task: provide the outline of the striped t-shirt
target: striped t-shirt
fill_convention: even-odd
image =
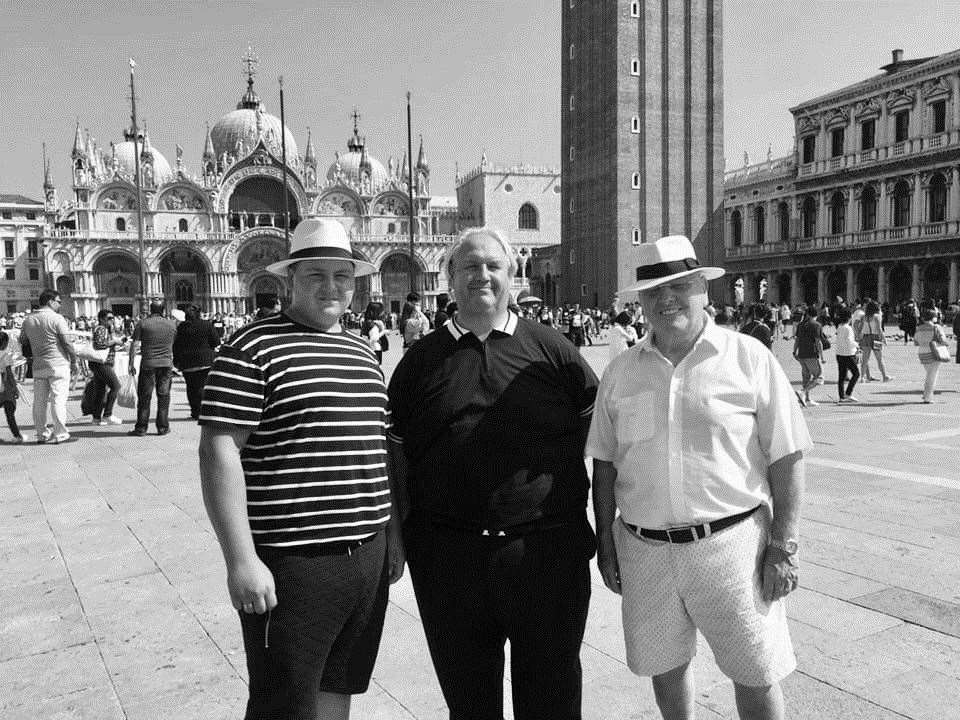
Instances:
[[[253,430],[241,452],[246,485],[248,514],[255,545],[276,547],[311,545],[362,539],[380,530],[389,518],[390,500],[386,466],[385,433],[389,423],[385,382],[375,357],[365,341],[346,332],[328,333],[304,326],[281,314],[252,323],[240,330],[221,347],[206,381],[199,423],[249,427]]]

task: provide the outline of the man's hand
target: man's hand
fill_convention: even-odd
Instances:
[[[776,601],[786,596],[798,586],[798,563],[795,555],[791,555],[776,547],[768,545],[765,552],[761,573],[763,599],[768,602]]]
[[[270,570],[257,556],[250,561],[228,568],[228,588],[232,603],[235,608],[249,614],[263,614],[277,606],[274,578]]]
[[[386,534],[386,546],[388,570],[389,581],[392,585],[402,578],[404,572],[405,556],[405,550],[399,523],[391,520],[387,527]]]
[[[136,368],[133,362],[129,362],[128,365],[128,371],[129,375],[134,376],[136,375]]]
[[[622,594],[619,565],[612,534],[608,532],[603,535],[598,536],[598,552],[597,557],[598,567],[605,585],[612,591],[617,594]]]
[[[511,478],[500,485],[490,498],[489,507],[493,519],[499,526],[506,527],[542,518],[541,504],[552,488],[554,477],[549,473],[542,473],[528,481],[528,468],[520,468]]]

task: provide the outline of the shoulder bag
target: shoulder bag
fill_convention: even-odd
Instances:
[[[950,362],[951,357],[942,332],[938,326],[933,337],[929,344],[935,360],[939,362]]]

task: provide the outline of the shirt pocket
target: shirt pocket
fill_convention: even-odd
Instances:
[[[646,441],[655,436],[655,399],[656,393],[652,391],[643,391],[617,401],[617,417],[616,430],[619,441],[628,444],[635,441]]]

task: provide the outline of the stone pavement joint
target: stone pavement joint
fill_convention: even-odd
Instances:
[[[181,381],[173,386],[171,435],[128,438],[132,410],[118,409],[126,424],[110,428],[76,424],[80,388],[69,402],[73,442],[62,445],[0,445],[0,598],[6,614],[0,624],[0,715],[5,719],[88,718],[99,720],[215,720],[241,717],[246,698],[246,670],[236,611],[230,606],[222,557],[204,510],[197,469],[198,427],[190,421]],[[787,611],[800,667],[782,684],[793,720],[915,720],[946,717],[960,704],[960,478],[956,459],[960,450],[960,365],[944,364],[934,405],[921,405],[922,370],[913,347],[889,346],[884,354],[895,382],[858,385],[859,405],[837,405],[835,383],[815,390],[820,406],[805,410],[816,446],[807,464],[807,492],[801,541],[801,588],[788,599]],[[408,576],[393,587],[377,666],[368,693],[354,700],[354,716],[374,720],[445,720],[449,716],[433,671]],[[606,589],[592,566],[592,600],[582,652],[585,719],[659,718],[649,681],[634,677],[625,665],[619,598]],[[701,639],[693,665],[699,718],[735,718],[732,684],[717,670],[710,649]],[[773,349],[796,387],[800,369],[790,356],[791,343],[776,341]],[[29,383],[17,411],[26,436],[31,434]],[[606,363],[606,345],[582,350],[598,373]],[[387,376],[400,358],[399,342],[384,357]],[[511,719],[509,671],[504,673],[505,717]],[[824,369],[828,376],[836,371],[831,355]]]

